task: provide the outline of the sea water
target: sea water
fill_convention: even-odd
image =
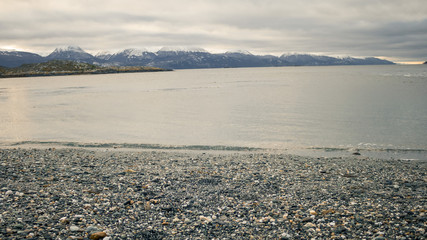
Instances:
[[[170,72],[111,74],[0,79],[0,142],[9,144],[30,141],[36,143],[51,142],[98,143],[151,144],[182,146],[230,146],[271,149],[301,154],[350,154],[355,152],[378,157],[427,159],[427,66],[386,65],[380,66],[286,67],[177,70]]]

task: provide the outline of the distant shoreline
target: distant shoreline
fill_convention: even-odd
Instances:
[[[30,77],[34,77],[55,76],[59,76],[78,75],[82,75],[103,74],[108,74],[123,73],[127,73],[148,72],[155,72],[172,71],[174,70],[169,69],[154,69],[134,70],[128,70],[130,71],[122,70],[109,70],[111,69],[103,71],[103,70],[99,71],[89,72],[61,72],[43,73],[39,73],[33,74],[35,73],[21,74],[0,75],[0,78],[13,78]]]
[[[53,60],[47,62],[36,64],[25,64],[15,68],[0,68],[0,78],[12,78],[31,77],[54,76],[80,75],[99,74],[127,73],[146,72],[150,72],[173,71],[170,69],[166,69],[154,67],[138,66],[105,67],[102,67],[91,64],[72,61]]]

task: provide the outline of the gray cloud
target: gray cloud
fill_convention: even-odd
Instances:
[[[106,0],[94,0],[90,1],[78,0],[1,0],[0,5],[0,48],[13,47],[45,53],[52,51],[55,47],[71,44],[78,45],[90,51],[109,50],[113,51],[130,47],[153,48],[164,46],[185,46],[202,47],[210,50],[219,51],[234,49],[244,49],[260,54],[272,54],[279,55],[285,52],[309,52],[336,55],[371,56],[381,56],[396,60],[427,60],[427,5],[424,0],[399,1],[395,0],[331,0],[327,1],[309,0],[292,1],[284,0],[180,0],[124,0],[120,1]]]

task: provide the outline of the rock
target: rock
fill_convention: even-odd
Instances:
[[[71,222],[66,218],[68,217],[63,217],[59,219],[60,223],[63,224],[67,224]]]
[[[90,233],[91,235],[91,233],[102,232],[100,228],[99,230],[98,228],[94,226],[90,226],[86,228],[86,232]]]
[[[70,236],[67,238],[74,240],[84,240],[84,237],[78,236]]]
[[[21,197],[25,195],[23,194],[25,193],[19,192],[18,191],[14,194]]]
[[[335,210],[333,209],[326,209],[328,210],[324,210],[321,212],[323,216],[324,215],[334,213],[335,213]]]
[[[146,210],[150,210],[151,209],[151,205],[149,201],[147,201],[146,203],[145,201],[144,208]]]
[[[80,228],[77,226],[73,225],[69,227],[69,229],[71,232],[75,232],[80,231]]]
[[[288,240],[292,239],[292,235],[286,232],[285,232],[281,234],[280,237],[281,240]]]
[[[342,175],[343,177],[352,178],[356,178],[357,176],[353,174],[347,173],[346,173]]]
[[[204,222],[212,222],[212,218],[211,217],[199,216],[199,219]]]
[[[104,232],[98,232],[91,234],[89,238],[92,240],[96,240],[103,239],[108,235]]]
[[[346,230],[347,229],[341,226],[339,226],[335,228],[334,231],[336,234],[340,234],[345,232]]]
[[[314,223],[310,222],[306,223],[303,227],[305,229],[315,228],[316,226]]]
[[[387,238],[381,237],[376,237],[372,240],[385,240]]]

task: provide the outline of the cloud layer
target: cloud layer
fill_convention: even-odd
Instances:
[[[237,49],[244,49],[259,54],[270,54],[279,55],[285,52],[299,52],[318,53],[330,55],[380,56],[397,61],[416,61],[427,60],[427,5],[424,0],[399,1],[395,0],[302,0],[298,1],[278,0],[152,0],[93,0],[89,1],[81,0],[1,0],[0,5],[0,48],[15,48],[45,53],[51,52],[56,46],[71,45],[78,45],[91,52],[103,50],[115,51],[130,47],[154,49],[164,46],[178,46],[199,47],[218,52]]]

